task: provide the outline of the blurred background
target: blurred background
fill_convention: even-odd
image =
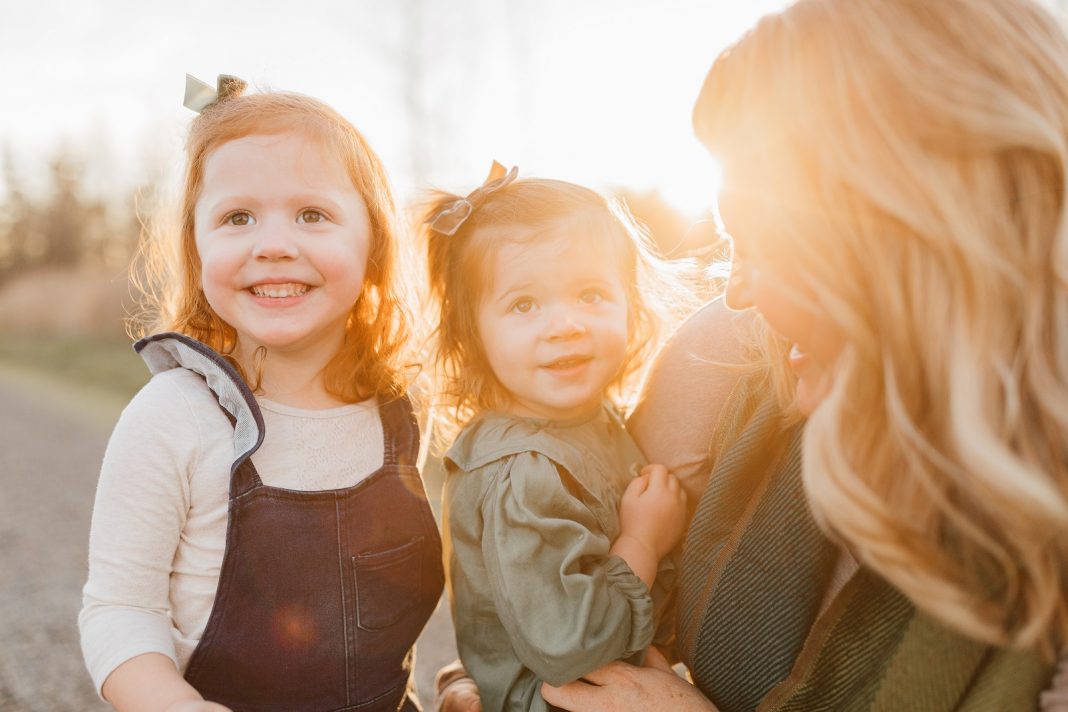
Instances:
[[[465,192],[482,181],[493,159],[520,167],[520,174],[570,179],[622,197],[668,256],[710,257],[717,248],[708,218],[716,187],[716,168],[692,136],[689,115],[704,76],[716,55],[761,15],[786,5],[785,0],[484,0],[306,0],[302,3],[115,0],[72,3],[0,0],[0,305],[0,677],[0,710],[101,710],[82,665],[75,621],[86,571],[86,541],[97,472],[110,429],[127,399],[147,380],[147,371],[132,352],[123,322],[134,302],[127,276],[142,224],[174,203],[182,168],[182,145],[191,113],[181,106],[186,71],[214,85],[217,73],[236,74],[256,87],[299,91],[327,101],[363,131],[389,168],[401,204],[410,205],[430,186]],[[426,696],[435,666],[454,655],[447,617],[440,609],[421,646],[419,684]]]

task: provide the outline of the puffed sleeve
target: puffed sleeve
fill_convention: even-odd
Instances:
[[[543,455],[527,451],[510,457],[488,488],[482,507],[484,524],[482,544],[484,560],[497,612],[520,661],[541,679],[555,686],[569,682],[607,663],[640,652],[650,643],[654,631],[653,603],[646,586],[620,557],[609,554],[611,543],[589,508],[567,488],[555,463]]]

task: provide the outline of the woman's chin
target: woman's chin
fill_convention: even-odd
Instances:
[[[826,394],[826,389],[823,383],[813,384],[806,379],[802,378],[798,380],[796,388],[796,405],[803,415],[810,416],[823,400]]]

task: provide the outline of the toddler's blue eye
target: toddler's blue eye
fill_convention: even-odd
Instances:
[[[300,212],[298,216],[298,223],[305,223],[312,224],[325,221],[327,218],[321,211],[313,209],[307,209]]]
[[[226,217],[225,222],[234,226],[246,226],[256,223],[250,213],[243,211],[235,211]]]

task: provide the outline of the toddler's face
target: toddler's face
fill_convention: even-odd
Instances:
[[[321,359],[322,353],[334,354],[341,343],[351,307],[362,291],[371,234],[367,209],[339,161],[325,151],[319,142],[297,132],[277,135],[253,135],[227,142],[209,154],[204,166],[202,191],[195,207],[196,244],[202,266],[202,287],[212,308],[237,331],[239,346],[245,354],[260,346],[297,357],[305,355]]]
[[[483,347],[495,376],[510,396],[508,411],[516,415],[565,420],[592,412],[599,406],[607,386],[619,372],[626,354],[628,310],[625,291],[614,260],[583,239],[571,240],[564,234],[530,243],[503,243],[490,261],[486,288],[477,316]]]

